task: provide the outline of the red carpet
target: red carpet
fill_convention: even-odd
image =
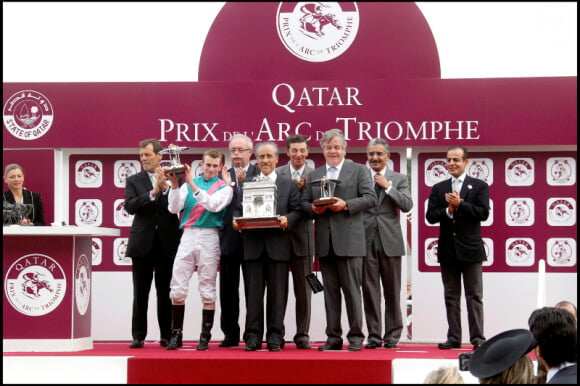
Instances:
[[[157,383],[238,384],[268,384],[277,383],[296,384],[300,383],[319,384],[358,384],[391,383],[391,361],[396,358],[433,359],[456,359],[459,352],[471,352],[471,346],[465,346],[460,350],[439,350],[436,345],[414,344],[399,344],[397,349],[364,349],[359,352],[346,352],[346,343],[341,351],[322,352],[315,349],[323,343],[313,343],[314,348],[310,350],[299,350],[290,342],[279,352],[270,352],[266,350],[245,353],[243,346],[228,348],[218,348],[218,342],[211,343],[208,351],[195,351],[197,342],[187,341],[181,349],[173,351],[166,350],[154,342],[146,342],[143,349],[128,349],[128,342],[95,342],[92,350],[64,353],[3,353],[7,356],[128,356],[128,383]]]

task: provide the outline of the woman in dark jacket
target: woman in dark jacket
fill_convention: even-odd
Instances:
[[[22,217],[15,219],[15,223],[23,225],[45,225],[43,214],[44,214],[42,200],[40,194],[28,190],[23,187],[24,181],[24,170],[19,164],[9,164],[5,169],[4,176],[4,180],[10,189],[3,193],[3,205],[6,210],[7,206],[18,204],[25,204],[26,210]],[[15,206],[12,213],[17,213],[16,209],[19,206]]]

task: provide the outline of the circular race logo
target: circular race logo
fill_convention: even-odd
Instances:
[[[359,16],[357,4],[353,2],[292,2],[288,3],[282,2],[278,8],[276,21],[278,34],[283,44],[292,54],[301,59],[311,62],[325,62],[336,58],[345,52],[355,40],[359,25]]]
[[[63,269],[57,261],[48,256],[40,254],[30,254],[22,257],[15,261],[9,268],[5,278],[5,294],[13,308],[23,314],[31,316],[41,316],[49,313],[56,309],[64,298],[66,291],[66,281]]]
[[[49,130],[53,122],[54,116],[54,112],[50,101],[42,94],[33,90],[23,90],[11,96],[4,105],[3,118],[6,129],[15,137],[22,140],[35,140],[46,134]]]
[[[91,283],[90,268],[88,259],[85,254],[81,254],[78,261],[75,272],[75,300],[77,309],[80,315],[85,315],[87,311],[90,301]]]
[[[450,177],[447,170],[447,165],[445,161],[432,159],[425,160],[425,182],[428,186],[432,186]]]
[[[506,161],[506,184],[510,186],[529,186],[533,185],[534,181],[534,163],[533,159],[529,158],[511,158]]]

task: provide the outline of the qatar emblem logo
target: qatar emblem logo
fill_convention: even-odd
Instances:
[[[138,161],[128,160],[119,160],[114,163],[114,185],[119,188],[125,188],[126,183],[126,179],[130,176],[135,174],[141,171],[141,165]]]
[[[534,202],[532,198],[511,198],[506,200],[506,224],[513,226],[530,226],[534,224]]]
[[[506,241],[506,262],[508,266],[531,266],[534,264],[535,256],[535,244],[533,239],[529,238],[508,238]]]
[[[484,181],[489,185],[492,185],[493,181],[493,164],[492,160],[487,158],[482,158],[480,159],[472,158],[468,164],[467,169],[467,174],[472,177],[480,179]]]
[[[80,188],[90,188],[101,187],[102,183],[102,161],[92,160],[94,161],[77,161],[75,165],[75,177],[76,186]]]
[[[508,158],[505,163],[505,170],[506,184],[509,186],[530,186],[534,184],[534,160],[530,158]]]
[[[425,261],[426,265],[431,266],[439,266],[438,259],[438,238],[427,238],[425,241]]]
[[[91,268],[87,256],[84,254],[80,254],[75,271],[75,301],[77,309],[80,315],[85,315],[87,311],[90,302],[91,286]]]
[[[49,313],[55,310],[60,304],[64,298],[66,291],[66,279],[63,269],[57,261],[48,256],[40,254],[30,254],[21,257],[14,262],[8,270],[5,279],[5,294],[13,308],[25,315],[32,316],[41,316]]]
[[[447,165],[445,161],[436,159],[429,159],[425,161],[425,182],[427,186],[433,186],[437,183],[449,178],[449,175],[447,169]]]
[[[494,259],[494,244],[492,239],[490,238],[482,238],[486,259],[482,262],[482,266],[489,266],[493,265]]]
[[[124,208],[125,199],[117,199],[114,203],[114,222],[116,226],[123,226],[127,227],[132,225],[134,215],[130,215]]]
[[[102,202],[98,199],[82,199],[76,201],[75,206],[75,219],[76,225],[83,226],[100,226],[102,223]]]
[[[547,261],[548,265],[556,267],[572,267],[576,265],[576,241],[572,238],[549,238],[547,244]]]
[[[562,186],[570,186],[575,184],[576,180],[576,162],[574,158],[568,157],[563,157],[559,158],[549,158],[547,161],[547,181],[549,185]]]
[[[95,266],[100,265],[102,261],[102,239],[93,237],[92,240],[92,265]]]
[[[126,251],[128,244],[128,238],[117,238],[114,240],[113,251],[113,260],[115,265],[131,265],[132,263],[131,258],[126,256]]]
[[[278,8],[276,18],[278,36],[287,50],[300,59],[311,62],[325,62],[336,58],[344,53],[351,45],[357,36],[359,25],[359,11],[355,2],[281,2]]]
[[[556,226],[573,226],[576,222],[576,201],[572,198],[550,198],[547,202],[547,221],[549,225]]]
[[[49,99],[39,92],[32,90],[24,90],[18,92],[10,97],[7,101],[4,106],[3,118],[6,129],[15,137],[22,140],[35,140],[46,134],[50,129],[52,125],[54,117],[54,112]]]

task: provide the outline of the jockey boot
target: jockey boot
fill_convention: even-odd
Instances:
[[[209,342],[211,338],[211,331],[213,324],[214,320],[214,316],[215,310],[209,310],[203,309],[202,312],[202,331],[201,331],[199,343],[196,349],[199,350],[209,350]]]
[[[172,305],[172,334],[169,342],[166,348],[168,350],[174,350],[183,345],[182,342],[183,335],[182,331],[183,327],[185,305]]]

